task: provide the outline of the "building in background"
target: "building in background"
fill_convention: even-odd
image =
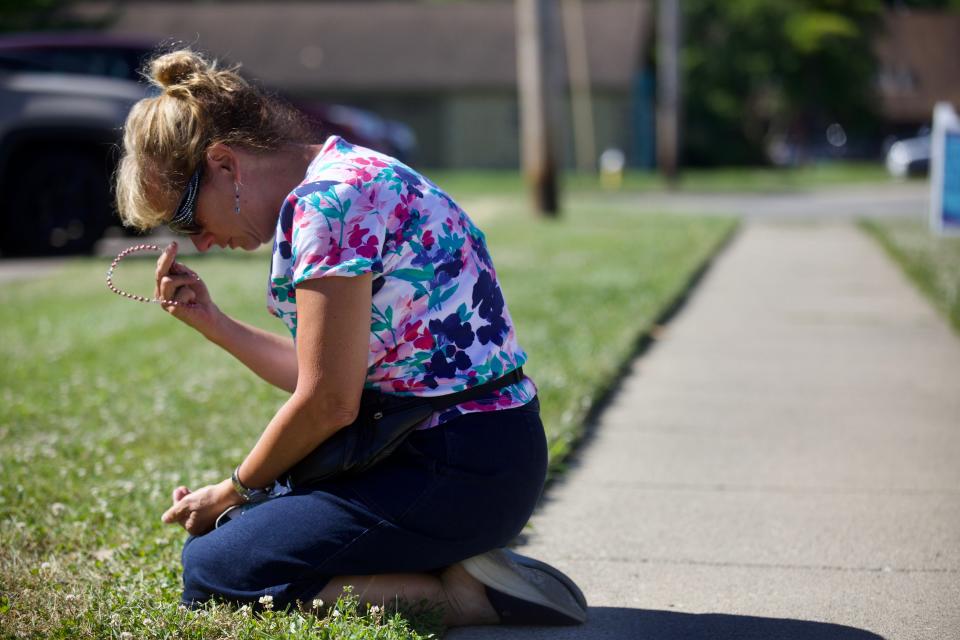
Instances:
[[[892,130],[902,135],[912,135],[920,128],[930,126],[934,105],[939,101],[951,102],[955,108],[960,109],[960,13],[945,11],[893,10],[886,15],[884,28],[877,40],[875,49],[878,59],[877,87],[881,102],[881,114]]]
[[[118,13],[108,30],[115,35],[149,36],[159,41],[179,40],[226,59],[242,63],[247,73],[295,97],[355,105],[410,125],[419,141],[416,162],[422,166],[458,168],[517,168],[519,161],[519,124],[516,83],[515,9],[512,0],[467,3],[371,2],[126,2],[116,8],[116,3],[81,2],[76,10],[89,16],[117,9]],[[631,90],[650,39],[650,3],[645,0],[597,0],[584,3],[587,50],[593,90],[597,148],[616,147],[630,152],[637,145],[631,114]],[[571,121],[565,104],[564,122]],[[566,162],[571,164],[572,152],[566,152]],[[564,143],[571,148],[572,135]]]

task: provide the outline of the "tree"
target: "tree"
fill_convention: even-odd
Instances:
[[[764,163],[767,159],[765,148],[772,140],[783,136],[801,145],[822,133],[830,123],[839,122],[849,135],[870,131],[877,122],[874,89],[876,62],[871,46],[885,6],[881,0],[741,0],[720,3],[713,0],[684,0],[685,155],[688,164]]]
[[[82,29],[94,29],[104,27],[112,18],[118,2],[107,3],[110,9],[102,19],[83,19],[71,14],[71,8],[75,3],[68,0],[0,0],[0,33],[32,31]]]

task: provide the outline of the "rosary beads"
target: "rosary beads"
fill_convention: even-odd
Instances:
[[[177,301],[158,298],[149,298],[142,296],[128,293],[121,290],[114,285],[112,280],[113,274],[119,262],[125,257],[134,252],[147,250],[164,251],[160,246],[152,244],[140,244],[128,248],[120,252],[112,262],[106,274],[106,283],[109,289],[117,294],[130,299],[142,302],[164,304],[169,305],[190,307],[196,305],[193,303],[185,303]]]

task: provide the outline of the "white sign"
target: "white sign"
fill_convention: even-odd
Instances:
[[[931,193],[930,226],[932,231],[942,235],[960,235],[960,117],[950,103],[939,102],[934,107],[930,165]]]

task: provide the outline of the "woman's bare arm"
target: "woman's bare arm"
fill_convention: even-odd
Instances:
[[[296,350],[299,367],[295,391],[270,422],[238,471],[241,482],[250,487],[267,487],[272,481],[339,429],[351,423],[356,417],[367,369],[369,343],[372,275],[368,274],[351,277],[329,277],[307,281],[297,286],[298,337]]]
[[[237,471],[240,481],[248,487],[265,487],[332,434],[353,421],[358,412],[361,393],[366,374],[369,345],[371,290],[371,274],[352,277],[329,277],[308,281],[297,287],[299,373],[295,391],[275,415]],[[243,501],[228,480],[193,491],[180,486],[173,492],[174,504],[161,516],[165,523],[180,523],[192,534],[199,535],[207,532],[223,509]]]
[[[236,320],[221,312],[213,302],[205,284],[198,274],[180,263],[175,262],[178,247],[176,242],[172,242],[164,251],[157,261],[155,297],[190,304],[162,305],[165,310],[229,352],[264,380],[291,393],[295,391],[298,374],[296,351],[292,339],[287,339]]]
[[[271,384],[292,394],[297,389],[298,369],[296,348],[292,339],[283,337],[234,319],[222,313],[215,326],[203,333],[207,338],[230,353],[257,375]]]

